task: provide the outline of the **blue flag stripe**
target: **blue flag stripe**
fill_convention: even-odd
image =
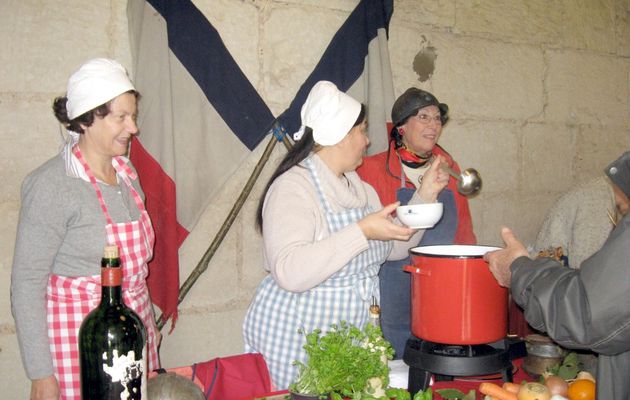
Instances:
[[[369,44],[377,35],[378,29],[384,28],[387,32],[393,9],[393,0],[362,0],[353,11],[335,35],[313,71],[301,87],[289,107],[278,119],[288,132],[294,132],[298,130],[300,125],[300,110],[314,84],[321,80],[327,80],[335,83],[340,90],[347,91],[362,74]]]
[[[190,0],[146,0],[166,20],[169,47],[197,83],[214,108],[234,133],[247,148],[253,150],[267,134],[275,118],[263,100],[244,74],[225,46],[217,31]]]

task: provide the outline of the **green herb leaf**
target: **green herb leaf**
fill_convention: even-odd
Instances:
[[[390,388],[386,389],[386,395],[389,399],[402,400],[411,400],[411,398],[410,394],[406,389],[398,388]]]
[[[435,391],[444,399],[462,399],[466,396],[462,391],[455,389],[440,389]]]
[[[420,390],[414,395],[413,400],[432,400],[433,398],[433,393],[431,388],[428,389],[424,391]]]
[[[298,369],[298,379],[290,385],[290,389],[296,392],[306,394],[315,394],[330,393],[334,399],[346,397],[357,400],[367,400],[374,399],[375,388],[368,385],[369,378],[379,378],[381,386],[386,388],[389,382],[389,368],[383,359],[391,359],[393,355],[393,350],[390,344],[383,339],[380,328],[368,324],[362,329],[342,321],[338,324],[332,324],[326,333],[320,329],[316,329],[309,333],[299,332],[305,335],[305,345],[303,346],[308,358],[308,362],[293,361]]]
[[[547,371],[552,374],[560,377],[566,380],[574,379],[581,368],[577,353],[573,352],[569,352],[564,358],[561,363],[555,365],[547,368]]]

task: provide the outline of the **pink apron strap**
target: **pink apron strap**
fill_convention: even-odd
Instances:
[[[124,161],[121,157],[114,157],[114,161],[113,165],[116,170],[119,174],[131,192],[133,197],[140,212],[145,211],[144,203],[142,199],[133,186],[130,179],[131,178],[135,179],[136,175],[134,171]]]
[[[114,157],[114,161],[113,165],[116,171],[122,178],[126,185],[129,189],[141,214],[145,209],[142,199],[133,186],[128,176],[137,176],[126,163],[119,157]],[[83,167],[94,189],[95,189],[98,200],[107,222],[107,224],[112,225],[114,224],[111,218],[106,205],[104,201],[102,193],[91,170],[83,157],[77,144],[71,149]]]
[[[82,165],[90,181],[96,192],[96,194],[102,210],[106,218],[107,224],[114,224],[109,214],[106,206],[103,199],[102,193],[96,181],[96,180],[87,163],[83,157],[77,144],[73,147],[72,151],[78,159]]]

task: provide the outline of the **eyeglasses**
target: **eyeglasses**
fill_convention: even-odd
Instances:
[[[435,121],[436,125],[441,125],[442,123],[442,119],[441,114],[435,115],[433,116],[428,114],[421,113],[419,114],[413,115],[418,119],[420,123],[424,125],[428,125],[431,121]]]

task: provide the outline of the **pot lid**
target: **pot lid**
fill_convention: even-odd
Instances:
[[[429,246],[421,246],[410,249],[409,251],[412,255],[416,255],[432,257],[449,258],[481,258],[486,253],[492,251],[499,250],[499,247],[479,245],[433,245]]]

